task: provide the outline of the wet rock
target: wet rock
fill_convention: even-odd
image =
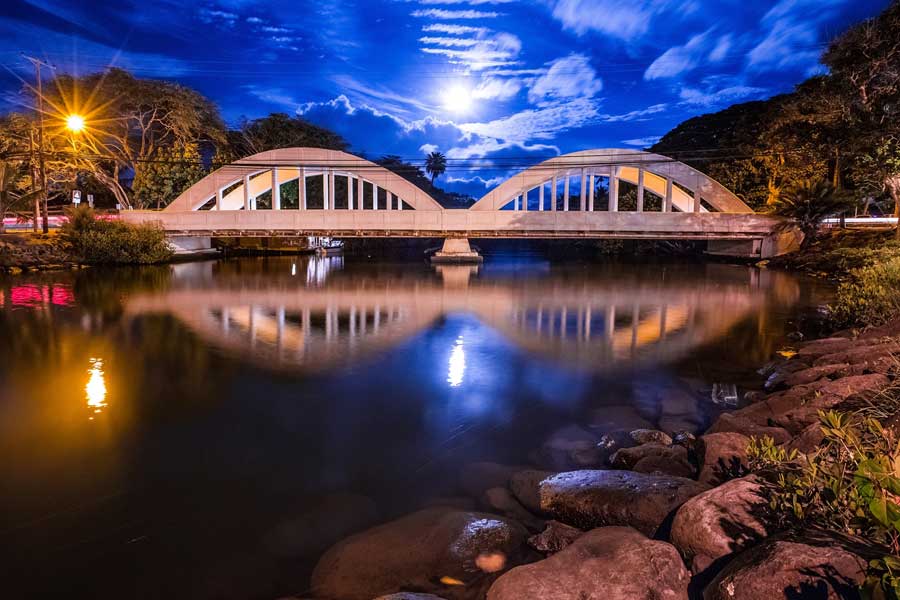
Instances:
[[[279,557],[316,557],[337,541],[377,522],[377,511],[374,501],[364,496],[349,494],[331,494],[311,501],[302,506],[295,517],[282,521],[264,537],[264,545],[269,552]]]
[[[563,470],[578,465],[572,457],[578,455],[587,448],[594,448],[599,440],[599,436],[581,427],[575,425],[571,425],[559,429],[553,432],[536,452],[532,456],[535,463],[542,468],[549,469]]]
[[[542,561],[513,569],[498,579],[488,592],[487,600],[522,600],[530,598],[544,600],[582,600],[590,598],[602,598],[606,600],[686,600],[689,576],[675,548],[667,543],[651,540],[632,528],[624,527],[604,527],[586,533],[565,549]]]
[[[680,431],[673,434],[673,444],[685,447],[690,452],[694,450],[697,438],[694,433],[687,431]]]
[[[746,474],[748,466],[747,461],[750,438],[742,434],[730,432],[708,434],[700,437],[697,444],[697,456],[700,467],[698,481],[712,485],[716,485],[720,483]]]
[[[702,573],[722,557],[728,556],[760,541],[772,533],[763,483],[752,476],[733,480],[695,496],[678,509],[672,525],[670,540],[679,550],[694,574]]]
[[[542,481],[540,485],[541,509],[555,519],[572,526],[587,530],[593,528],[614,525],[631,526],[649,536],[654,536],[673,511],[690,498],[709,488],[705,485],[682,477],[643,474],[627,471],[601,470],[585,470],[558,474]]]
[[[662,431],[649,429],[637,429],[630,432],[630,435],[637,444],[644,444],[655,443],[665,445],[669,445],[673,442],[671,436]]]
[[[783,386],[786,379],[794,373],[810,368],[810,363],[802,360],[790,360],[779,364],[768,374],[767,379],[764,385],[765,389],[770,391]]]
[[[411,589],[453,598],[458,596],[459,592],[442,584],[440,580],[447,577],[464,582],[466,593],[476,595],[488,586],[499,573],[517,564],[524,547],[526,532],[519,524],[494,515],[436,508],[421,511],[352,536],[336,544],[323,555],[312,574],[312,588],[315,596],[353,600],[363,600]]]
[[[528,510],[532,513],[538,515],[544,515],[541,505],[540,492],[540,482],[558,473],[553,471],[531,470],[524,470],[516,473],[510,478],[509,487],[512,493],[519,502]]]
[[[704,592],[704,600],[753,600],[776,598],[859,598],[858,588],[865,577],[866,561],[855,554],[836,546],[816,546],[781,540],[771,539],[740,554],[729,563],[707,587]]]
[[[694,469],[688,460],[688,453],[685,447],[675,445],[667,446],[655,443],[650,443],[639,446],[620,450],[613,456],[612,463],[613,468],[628,469],[643,473],[652,473],[656,472],[686,477],[693,476]]]
[[[808,368],[794,373],[788,376],[785,380],[785,385],[790,387],[809,384],[824,378],[828,378],[832,379],[837,378],[844,377],[850,374],[850,365],[847,363],[840,363]]]
[[[613,455],[620,449],[633,447],[637,445],[629,431],[622,430],[618,430],[602,435],[596,446],[602,457],[602,462],[598,464],[601,466],[608,464]]]
[[[486,491],[484,495],[483,501],[489,508],[517,521],[522,524],[531,531],[540,531],[544,526],[544,521],[529,512],[513,495],[510,490],[505,487],[496,487]]]
[[[900,354],[900,344],[892,340],[888,343],[879,343],[850,349],[842,352],[838,352],[820,357],[813,362],[814,366],[842,363],[848,363],[852,365],[869,363],[873,363],[878,359],[888,356]]]
[[[553,554],[558,552],[569,546],[577,539],[585,533],[581,530],[559,522],[550,520],[546,524],[546,528],[540,533],[533,536],[528,539],[528,544],[537,551],[547,554]]]
[[[859,343],[854,340],[841,337],[834,337],[816,340],[802,345],[798,348],[797,356],[802,359],[814,360],[823,356],[850,349]]]
[[[805,454],[811,453],[819,447],[823,441],[825,436],[820,423],[816,422],[808,426],[797,436],[792,439],[786,446],[788,450],[797,450],[797,452]]]
[[[771,426],[758,423],[737,413],[726,413],[719,416],[713,424],[707,431],[707,434],[716,433],[726,433],[728,432],[739,433],[749,437],[760,437],[769,436],[778,444],[786,443],[790,441],[792,437],[788,431],[781,427]]]

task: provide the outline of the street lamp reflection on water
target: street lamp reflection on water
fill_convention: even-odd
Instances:
[[[103,366],[103,360],[99,358],[90,358],[91,367],[88,371],[89,377],[88,381],[85,387],[87,406],[92,409],[94,414],[102,412],[103,409],[108,406],[106,400],[107,391]],[[93,420],[93,415],[89,418]]]

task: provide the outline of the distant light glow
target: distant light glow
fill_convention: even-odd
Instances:
[[[458,336],[450,355],[447,381],[451,387],[459,387],[463,382],[466,365],[465,362],[464,341],[462,336]]]
[[[456,113],[465,113],[472,107],[472,94],[470,89],[462,85],[455,85],[443,91],[442,95],[443,99],[443,105],[446,110]]]
[[[88,371],[89,375],[89,379],[85,387],[87,403],[88,407],[93,409],[93,413],[100,413],[107,405],[106,400],[107,390],[105,382],[105,377],[103,369],[103,360],[98,358],[90,358],[91,367]]]
[[[77,114],[72,114],[67,117],[66,122],[66,128],[75,133],[79,133],[84,129],[85,125],[85,121],[83,117]]]

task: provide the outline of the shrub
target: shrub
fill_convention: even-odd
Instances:
[[[900,315],[900,257],[895,257],[884,261],[876,261],[867,266],[850,271],[849,279],[839,286],[833,310],[833,317],[841,325],[880,325]]]
[[[163,262],[171,258],[173,253],[162,230],[157,227],[146,225],[133,225],[121,222],[98,219],[93,210],[88,207],[78,207],[67,211],[68,219],[62,229],[62,234],[78,261],[89,264],[150,264]]]
[[[757,464],[774,473],[775,479],[770,496],[770,505],[785,526],[798,528],[815,527],[824,528],[868,546],[874,556],[882,557],[871,561],[865,588],[868,598],[900,598],[900,448],[896,434],[876,420],[855,413],[819,412],[824,441],[818,450],[800,460],[784,454],[772,453],[769,443],[756,441],[751,444],[750,451]]]

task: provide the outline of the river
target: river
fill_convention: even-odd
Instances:
[[[785,273],[725,264],[617,261],[565,264],[533,256],[496,256],[480,267],[433,267],[417,261],[387,263],[347,257],[247,258],[143,268],[42,273],[0,278],[0,563],[5,598],[275,598],[303,594],[318,556],[332,543],[364,528],[431,505],[476,506],[472,465],[484,461],[559,470],[590,466],[585,454],[603,432],[641,427],[697,431],[745,390],[760,385],[754,371],[810,321],[831,292],[825,285]]]

